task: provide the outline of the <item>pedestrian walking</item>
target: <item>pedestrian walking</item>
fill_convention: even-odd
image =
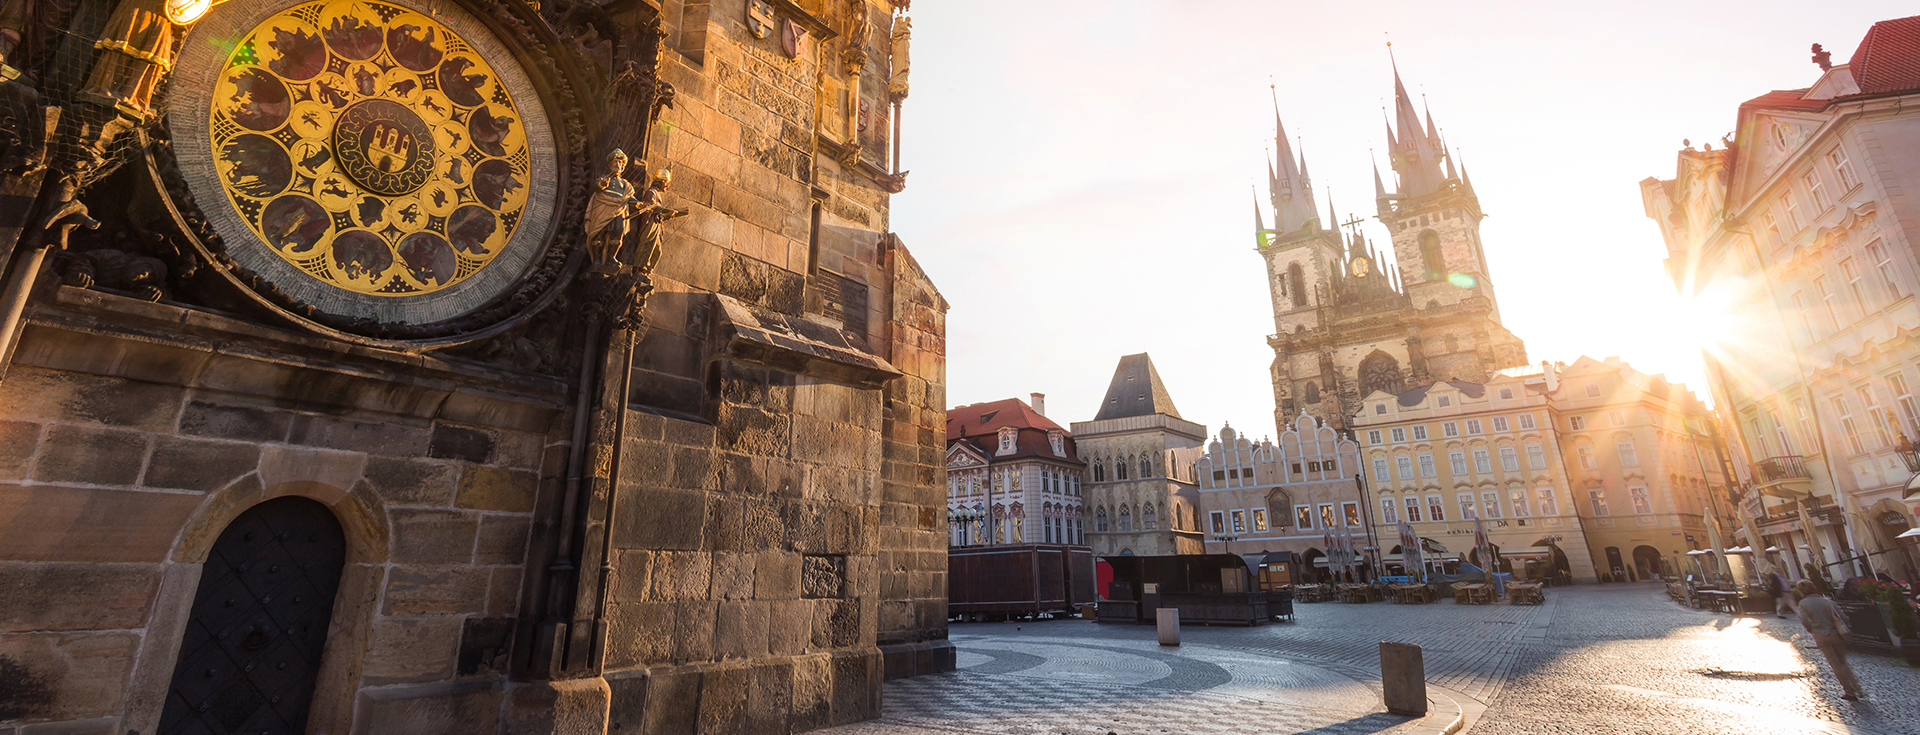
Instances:
[[[1812,635],[1818,647],[1828,661],[1844,691],[1842,700],[1858,700],[1862,694],[1859,684],[1847,660],[1845,635],[1849,632],[1838,606],[1830,599],[1820,593],[1818,585],[1812,581],[1803,579],[1795,587],[1803,596],[1800,602],[1799,615],[1804,628]]]
[[[1767,574],[1765,588],[1768,595],[1773,598],[1777,616],[1784,619],[1788,610],[1798,614],[1797,606],[1786,579],[1777,569]]]

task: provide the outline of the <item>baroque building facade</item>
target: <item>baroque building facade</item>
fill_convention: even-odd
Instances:
[[[1082,479],[1086,468],[1072,434],[1044,415],[1044,395],[1034,392],[1031,405],[1014,398],[956,407],[947,411],[947,512],[951,520],[949,546],[1046,543],[1051,544],[1085,544]]]
[[[1680,150],[1674,179],[1647,178],[1640,185],[1647,215],[1658,225],[1668,251],[1667,267],[1677,290],[1727,314],[1730,324],[1704,354],[1716,405],[1726,417],[1739,482],[1742,544],[1778,550],[1769,559],[1796,579],[1814,569],[1832,579],[1881,570],[1910,578],[1920,575],[1920,557],[1895,538],[1916,525],[1920,494],[1911,490],[1905,445],[1920,436],[1920,402],[1911,388],[1920,382],[1920,306],[1914,299],[1920,287],[1920,205],[1910,193],[1920,182],[1920,107],[1919,16],[1876,22],[1844,64],[1815,46],[1819,74],[1805,87],[1767,92],[1738,105],[1735,132],[1715,145]]]
[[[1616,358],[1598,360],[1583,356],[1570,365],[1548,365],[1555,386],[1549,395],[1561,458],[1597,573],[1612,581],[1632,581],[1695,571],[1686,561],[1686,551],[1712,548],[1708,526],[1717,522],[1731,532],[1735,520],[1724,500],[1728,495],[1723,451],[1712,429],[1716,417],[1683,385],[1669,383],[1661,376],[1642,373]]]
[[[0,731],[347,733],[799,732],[878,716],[882,680],[948,667],[938,428],[944,417],[944,301],[888,223],[889,197],[905,184],[892,151],[908,82],[905,1],[529,3],[488,0],[292,0],[29,2],[0,3],[0,264],[0,588]]]
[[[1072,432],[1086,467],[1085,502],[1090,523],[1085,530],[1086,542],[1097,556],[1135,555],[1144,556],[1202,553],[1205,547],[1198,514],[1195,469],[1206,435],[1204,426],[1182,419],[1148,354],[1122,356],[1100,408],[1093,420],[1072,423]]]
[[[1352,422],[1365,459],[1371,507],[1389,567],[1401,557],[1395,534],[1399,523],[1407,522],[1421,539],[1425,558],[1430,563],[1469,561],[1485,568],[1498,562],[1520,574],[1566,578],[1580,583],[1597,581],[1585,526],[1571,491],[1560,436],[1556,433],[1547,381],[1501,373],[1486,382],[1441,381],[1396,393],[1377,391],[1368,395]],[[1477,520],[1499,558],[1479,558],[1474,544]]]
[[[1315,416],[1344,431],[1365,396],[1378,389],[1396,393],[1410,386],[1451,379],[1484,381],[1497,370],[1527,364],[1524,344],[1501,324],[1494,284],[1478,232],[1483,213],[1469,176],[1456,168],[1429,113],[1423,123],[1395,70],[1395,118],[1386,130],[1397,187],[1390,193],[1375,170],[1377,220],[1390,232],[1391,267],[1351,223],[1340,223],[1330,201],[1325,221],[1316,206],[1304,155],[1296,159],[1276,110],[1276,163],[1270,164],[1271,230],[1255,202],[1256,230],[1272,298],[1276,332],[1267,340],[1276,355],[1271,367],[1277,426],[1283,428],[1300,412]]]
[[[1358,444],[1342,436],[1323,420],[1301,414],[1273,441],[1252,441],[1226,426],[1206,445],[1206,452],[1196,463],[1199,504],[1208,553],[1294,552],[1299,555],[1304,571],[1313,571],[1316,559],[1325,558],[1327,533],[1351,533],[1356,550],[1371,546],[1372,520],[1360,505],[1366,499],[1355,478],[1362,464]],[[1232,541],[1215,537],[1232,536]]]

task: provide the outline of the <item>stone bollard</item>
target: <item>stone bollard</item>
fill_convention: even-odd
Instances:
[[[1159,642],[1162,646],[1180,646],[1179,613],[1178,608],[1156,608],[1156,617]]]
[[[1379,648],[1384,703],[1389,712],[1409,716],[1424,716],[1428,710],[1422,648],[1418,644],[1381,642]]]

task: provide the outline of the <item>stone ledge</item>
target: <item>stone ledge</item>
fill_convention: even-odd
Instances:
[[[902,375],[893,365],[852,345],[842,331],[821,324],[756,307],[723,295],[713,294],[717,304],[717,328],[725,340],[724,353],[737,359],[782,370],[865,387],[879,387],[887,381]]]

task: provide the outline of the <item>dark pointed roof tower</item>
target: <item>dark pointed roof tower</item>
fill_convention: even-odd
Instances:
[[[1180,418],[1179,413],[1146,352],[1121,357],[1096,420],[1159,414]]]
[[[1296,158],[1280,117],[1276,96],[1274,101],[1276,129],[1275,151],[1278,167],[1271,175],[1271,196],[1275,214],[1274,232],[1283,235],[1302,229],[1310,221],[1317,220],[1318,216],[1305,166],[1304,158]]]
[[[1421,197],[1439,190],[1447,178],[1441,168],[1444,153],[1437,145],[1437,135],[1432,131],[1431,115],[1424,126],[1405,88],[1394,62],[1395,111],[1393,124],[1389,131],[1392,168],[1399,174],[1398,198],[1404,199]],[[1397,136],[1392,128],[1397,127]]]

